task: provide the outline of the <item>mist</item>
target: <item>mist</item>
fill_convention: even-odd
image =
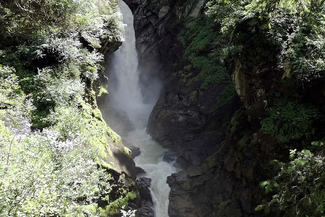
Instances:
[[[148,118],[159,96],[162,85],[157,72],[157,65],[153,64],[149,64],[153,69],[146,67],[145,71],[141,71],[141,67],[139,67],[139,61],[136,49],[135,32],[133,26],[133,16],[128,7],[124,2],[120,1],[119,4],[123,13],[123,21],[126,25],[124,42],[118,51],[113,54],[107,65],[109,81],[109,108],[114,110],[114,113],[121,118],[128,121],[133,128],[145,128],[147,124]]]

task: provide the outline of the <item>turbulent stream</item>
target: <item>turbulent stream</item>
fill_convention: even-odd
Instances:
[[[125,3],[120,0],[119,3],[123,16],[123,20],[126,25],[125,34],[125,40],[119,50],[114,53],[108,65],[110,81],[109,86],[109,97],[107,105],[114,114],[107,118],[109,120],[115,116],[115,120],[110,121],[110,125],[122,135],[124,140],[141,149],[141,155],[135,158],[136,165],[144,169],[146,173],[143,175],[151,179],[151,191],[154,203],[155,213],[156,217],[168,217],[168,200],[170,189],[166,181],[166,177],[177,171],[172,163],[163,162],[163,156],[166,151],[146,133],[146,127],[149,116],[157,100],[159,91],[155,94],[150,94],[154,97],[146,100],[142,93],[153,90],[148,89],[140,84],[140,76],[141,72],[138,69],[138,58],[135,43],[135,34],[133,24],[133,16],[131,11]],[[124,128],[124,133],[118,130],[122,122],[132,126]],[[122,119],[116,121],[116,116]],[[156,88],[158,90],[160,88],[158,84]]]

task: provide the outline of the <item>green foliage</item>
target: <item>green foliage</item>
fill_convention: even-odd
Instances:
[[[98,157],[98,147],[105,146],[106,141],[97,146],[90,146],[88,141],[90,133],[97,137],[105,132],[107,126],[101,121],[103,129],[96,126],[91,127],[88,120],[82,123],[87,129],[83,129],[79,119],[82,112],[73,111],[74,116],[71,116],[72,111],[60,116],[54,116],[58,119],[50,128],[44,129],[42,133],[30,131],[30,114],[34,108],[22,90],[12,68],[0,66],[0,150],[0,211],[0,215],[11,216],[23,215],[28,216],[87,216],[89,206],[99,208],[98,201],[100,197],[109,194],[112,190],[109,184],[111,176],[94,162]],[[99,216],[99,211],[94,214],[90,216]]]
[[[281,53],[279,55],[279,67],[285,71],[285,77],[293,77],[302,84],[323,77],[325,70],[325,63],[324,59],[325,55],[325,49],[324,45],[325,35],[325,27],[324,29],[325,17],[323,12],[325,9],[325,3],[315,5],[317,1],[307,1],[304,3],[299,3],[305,7],[282,4],[279,9],[273,12],[270,21],[270,34],[273,39],[281,49]]]
[[[90,0],[92,1],[80,0],[76,1],[72,0],[29,0],[24,2],[20,0],[14,0],[12,1],[0,0],[0,12],[2,15],[0,19],[2,37],[10,37],[11,35],[22,36],[27,34],[31,34],[39,32],[43,34],[46,32],[59,32],[64,29],[68,29],[78,31],[84,30],[89,37],[95,40],[100,35],[104,35],[112,37],[121,37],[118,28],[112,26],[111,24],[116,24],[116,20],[111,17],[116,11],[117,7],[117,2],[115,1],[110,2],[102,0]],[[108,27],[105,25],[111,25],[109,29],[101,28],[99,27]],[[108,33],[112,30],[112,34]]]
[[[201,88],[207,89],[214,84],[222,84],[226,86],[226,88],[217,100],[217,106],[220,106],[226,103],[234,96],[235,92],[230,76],[227,72],[224,62],[230,53],[234,52],[236,48],[231,46],[227,46],[226,34],[221,33],[217,23],[216,25],[210,17],[200,17],[189,19],[186,23],[184,30],[179,34],[178,38],[184,48],[184,55],[198,73],[194,78],[195,81],[202,81]]]
[[[211,0],[207,2],[207,12],[206,12],[209,17],[213,18],[215,22],[220,24],[222,33],[223,32],[231,32],[234,28],[237,23],[245,16],[245,5],[249,2],[247,1],[241,1],[237,0],[233,1],[229,0]]]
[[[196,56],[190,60],[193,66],[206,66],[210,69],[219,66],[223,67],[221,59],[231,63],[232,58],[241,58],[246,54],[248,63],[242,62],[243,69],[247,65],[249,70],[256,70],[251,65],[256,64],[256,68],[261,67],[257,64],[269,63],[264,49],[271,49],[266,46],[272,46],[272,52],[275,56],[274,62],[265,67],[273,70],[272,76],[276,79],[282,78],[281,82],[269,81],[270,75],[257,75],[250,74],[247,78],[259,77],[256,81],[265,82],[266,92],[268,106],[266,110],[267,116],[260,121],[261,126],[260,131],[265,134],[271,135],[275,140],[274,149],[281,149],[281,153],[263,153],[270,157],[278,154],[282,160],[288,146],[280,143],[309,143],[314,135],[323,136],[323,132],[318,125],[321,121],[318,105],[311,105],[307,104],[302,92],[286,91],[287,88],[303,91],[305,87],[310,87],[314,84],[323,83],[325,72],[325,0],[246,0],[242,1],[236,0],[208,0],[206,14],[210,20],[208,25],[202,23],[194,28],[199,32],[207,26],[212,26],[213,31],[203,33],[210,36],[215,32],[214,40],[207,42],[209,38],[190,36],[187,40],[181,39],[182,43],[186,45],[184,49],[193,48],[185,55],[190,58],[191,52]],[[290,161],[285,163],[273,161],[280,171],[274,171],[277,175],[272,179],[262,182],[261,186],[265,189],[266,197],[271,196],[272,198],[256,207],[256,211],[264,210],[267,216],[287,216],[316,217],[325,216],[324,165],[324,150],[323,141],[317,141],[307,148],[311,149],[298,152],[294,150],[290,150]],[[207,78],[207,83],[223,79],[207,76],[213,73],[205,73],[203,78]],[[231,131],[235,133],[239,126],[234,115]],[[271,167],[261,164],[261,168],[269,172]],[[217,58],[211,57],[205,58],[214,51]],[[246,82],[248,91],[256,91],[256,89],[249,89],[251,84]],[[236,53],[242,47],[246,48],[243,52]],[[246,143],[246,138],[244,137],[239,143]],[[187,46],[193,41],[197,46]],[[269,145],[266,140],[258,143]],[[263,36],[256,39],[255,35]],[[229,52],[219,52],[225,49]],[[261,55],[254,56],[255,52]],[[271,89],[267,86],[272,83]],[[197,38],[201,43],[195,42]],[[225,91],[225,95],[231,95]],[[265,176],[273,175],[269,173]],[[219,50],[215,49],[214,44]],[[289,97],[288,92],[292,93]]]
[[[123,207],[127,206],[129,200],[133,200],[136,198],[136,194],[133,192],[128,192],[128,193],[125,197],[121,197],[111,203],[107,206],[105,210],[102,209],[101,211],[101,215],[104,216],[113,216],[119,214],[121,209],[123,209]]]
[[[36,108],[33,112],[33,128],[40,128],[49,127],[49,122],[44,120],[57,105],[70,105],[76,103],[76,98],[84,96],[84,88],[92,88],[93,81],[97,79],[102,69],[103,55],[99,52],[102,42],[106,40],[121,40],[122,34],[122,27],[120,18],[117,12],[117,6],[115,1],[111,2],[100,0],[87,1],[83,0],[76,2],[68,0],[55,1],[49,0],[30,0],[23,8],[18,0],[17,4],[6,2],[1,3],[3,7],[7,7],[13,10],[17,9],[20,16],[16,17],[8,16],[7,19],[12,22],[14,26],[26,28],[15,19],[27,21],[32,16],[39,28],[32,26],[33,31],[24,32],[14,31],[8,37],[8,39],[3,50],[0,50],[0,62],[4,64],[14,66],[19,77],[23,91],[27,94],[32,94],[34,104]],[[50,18],[46,16],[54,16],[57,12],[53,12],[57,7],[61,9],[66,8],[66,12],[62,11],[59,13],[71,13],[58,19],[64,18],[64,24],[58,21],[48,22]],[[28,9],[30,10],[20,14],[19,10]],[[37,7],[41,7],[39,14],[35,11]],[[1,29],[7,34],[9,30]],[[27,13],[36,13],[31,16]]]
[[[95,150],[85,149],[82,142],[76,139],[63,141],[58,140],[58,133],[54,131],[45,131],[42,133],[32,133],[25,137],[16,136],[12,138],[10,143],[1,143],[1,163],[0,170],[2,175],[0,179],[1,214],[8,216],[24,215],[43,216],[85,216],[85,206],[91,205],[98,207],[97,201],[100,196],[110,193],[111,189],[107,184],[110,178],[108,174],[103,170],[98,168],[97,164],[92,160],[96,155]]]
[[[279,62],[278,67],[284,71],[283,77],[294,78],[300,83],[304,84],[313,80],[318,79],[324,76],[325,68],[325,49],[324,45],[325,35],[325,18],[324,14],[325,8],[325,2],[322,0],[266,0],[240,1],[216,0],[210,0],[207,4],[207,15],[214,19],[216,23],[220,23],[222,32],[233,32],[238,24],[247,18],[258,17],[261,22],[264,23],[269,36],[280,49],[278,56]]]
[[[121,40],[122,26],[115,1],[96,0],[86,1],[58,0],[30,0],[23,3],[19,0],[9,1],[0,1],[1,24],[0,62],[0,93],[0,216],[101,216],[100,209],[120,198],[126,198],[121,206],[116,206],[115,211],[126,216],[135,214],[127,208],[129,200],[134,200],[133,194],[129,193],[132,187],[116,183],[124,181],[122,177],[112,176],[105,167],[113,148],[120,142],[121,138],[107,126],[97,108],[93,85],[102,69],[103,55],[100,51],[103,41]]]
[[[313,132],[312,128],[312,124],[318,114],[317,110],[313,107],[295,103],[291,102],[286,102],[282,103],[279,103],[272,107],[267,109],[269,116],[261,121],[261,131],[272,136],[282,143],[288,142],[291,140],[295,140],[311,136]]]
[[[61,0],[57,1],[51,0],[27,0],[29,1],[14,0],[10,1],[2,0],[0,2],[0,12],[2,15],[0,21],[2,27],[1,32],[3,34],[24,34],[37,31],[43,28],[43,29],[52,27],[63,26],[67,25],[71,16],[76,10],[78,5],[75,1],[71,0]]]
[[[194,67],[196,69],[200,71],[200,72],[196,78],[204,81],[203,87],[207,87],[210,83],[221,83],[229,80],[229,76],[227,75],[225,67],[223,65],[223,61],[221,53],[222,51],[222,46],[221,46],[223,42],[218,31],[215,31],[215,27],[213,22],[204,16],[199,18],[195,18],[187,21],[185,28],[179,35],[179,39],[185,49],[184,51],[184,55]]]
[[[30,99],[25,95],[20,86],[18,80],[17,76],[13,73],[16,71],[12,68],[0,65],[0,120],[5,121],[6,125],[12,129],[14,129],[19,132],[25,130],[29,128],[28,121],[31,115],[31,112],[34,108]]]
[[[304,150],[300,152],[296,152],[296,150],[291,150],[290,155],[291,161],[288,163],[278,163],[281,169],[279,173],[271,180],[260,183],[262,187],[264,187],[267,192],[272,194],[272,199],[267,203],[259,205],[256,210],[264,209],[265,211],[270,210],[278,210],[282,211],[282,216],[305,216],[316,217],[325,215],[325,192],[324,188],[325,178],[324,168],[325,164],[324,157],[318,156],[313,154],[308,150]]]

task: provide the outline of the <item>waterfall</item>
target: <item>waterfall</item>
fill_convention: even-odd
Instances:
[[[125,41],[118,51],[114,53],[108,66],[109,72],[109,103],[107,106],[111,112],[128,120],[127,122],[133,126],[127,133],[123,132],[125,140],[140,148],[141,154],[135,160],[137,165],[145,170],[146,174],[144,176],[151,178],[151,191],[154,203],[155,217],[168,217],[168,200],[170,189],[166,181],[166,177],[177,171],[172,163],[163,162],[163,156],[166,151],[146,133],[146,127],[148,119],[154,105],[158,98],[158,94],[153,94],[150,100],[144,99],[143,92],[155,93],[160,91],[153,91],[148,87],[141,86],[139,80],[141,72],[137,68],[139,63],[135,43],[135,34],[133,24],[133,16],[131,11],[125,3],[120,0],[119,5],[123,16],[123,20],[126,25],[125,32]],[[114,130],[114,122],[110,122]],[[155,85],[158,90],[159,85]],[[117,115],[109,115],[112,117]],[[107,117],[108,121],[111,118]]]
[[[153,105],[145,104],[140,90],[141,90],[139,81],[140,73],[138,69],[138,57],[136,49],[135,34],[133,26],[133,17],[132,13],[126,4],[120,0],[119,5],[123,15],[123,20],[126,25],[125,32],[125,40],[120,49],[113,54],[110,65],[110,70],[112,74],[110,88],[109,87],[111,95],[110,98],[113,108],[127,117],[133,126],[137,128],[145,126],[147,121],[147,115],[151,112]]]

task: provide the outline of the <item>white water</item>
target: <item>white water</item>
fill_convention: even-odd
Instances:
[[[120,49],[113,54],[111,62],[112,83],[110,85],[110,98],[113,108],[127,117],[134,127],[145,127],[148,116],[153,108],[153,104],[144,104],[143,99],[139,85],[140,72],[138,70],[138,58],[135,41],[135,32],[133,26],[133,16],[131,11],[125,3],[121,0],[118,2],[123,16],[123,21],[126,25],[125,30],[125,40]]]
[[[170,189],[166,181],[166,177],[177,171],[172,164],[162,161],[163,155],[166,150],[154,141],[146,132],[146,124],[155,102],[159,96],[154,94],[151,100],[144,102],[144,98],[142,94],[139,79],[141,72],[138,71],[138,58],[135,43],[135,34],[133,24],[133,16],[129,8],[124,2],[120,0],[119,3],[123,16],[123,21],[127,24],[125,34],[125,41],[119,50],[114,53],[110,65],[110,82],[109,86],[110,98],[110,105],[113,110],[129,120],[134,130],[127,132],[125,139],[134,145],[140,148],[141,154],[135,160],[137,165],[145,170],[146,174],[144,176],[151,178],[151,191],[154,203],[155,213],[156,217],[168,217],[168,200]],[[145,87],[142,87],[143,91],[151,91]]]

